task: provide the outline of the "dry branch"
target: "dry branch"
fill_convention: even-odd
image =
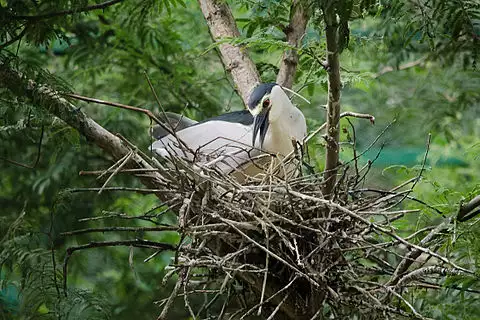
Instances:
[[[466,221],[473,218],[477,215],[480,214],[480,209],[477,208],[480,206],[480,195],[478,195],[468,202],[461,205],[457,216],[457,219],[462,222]]]
[[[132,106],[127,105],[108,101],[82,96],[82,95],[67,93],[65,96],[79,100],[87,102],[90,102],[120,108],[129,110],[146,114],[149,118],[157,123],[157,124],[161,125],[164,123],[156,117],[150,110]]]
[[[100,242],[93,242],[83,245],[76,246],[67,248],[66,254],[64,259],[63,270],[63,287],[66,296],[67,290],[67,278],[68,262],[74,252],[88,249],[105,247],[124,246],[144,248],[151,249],[156,249],[174,251],[178,248],[168,243],[162,243],[145,240],[137,239],[135,240],[106,241]]]

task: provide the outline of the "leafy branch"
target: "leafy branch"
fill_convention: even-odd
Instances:
[[[110,0],[105,2],[80,8],[76,8],[67,10],[52,12],[35,15],[13,15],[12,18],[18,20],[36,21],[41,20],[53,18],[62,16],[75,14],[87,12],[97,10],[102,10],[106,8],[116,4],[124,0]]]

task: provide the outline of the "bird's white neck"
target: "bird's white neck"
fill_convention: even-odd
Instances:
[[[274,119],[270,120],[268,130],[264,140],[263,149],[270,152],[286,155],[290,153],[294,149],[292,139],[301,143],[306,134],[306,129],[305,118],[300,110],[292,105],[291,108],[285,109],[284,108],[283,115]]]
[[[277,86],[272,89],[271,99],[272,97],[272,107],[269,113],[269,124],[262,148],[266,151],[287,155],[294,149],[292,139],[302,142],[306,134],[306,125],[305,118],[302,112],[292,104],[290,100],[281,87]]]

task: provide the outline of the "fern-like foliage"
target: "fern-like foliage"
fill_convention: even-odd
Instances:
[[[465,67],[475,66],[480,52],[480,2],[473,0],[451,0],[445,1],[423,0],[414,2],[394,1],[387,1],[382,4],[380,9],[383,20],[382,28],[383,32],[382,36],[387,40],[386,44],[392,52],[402,52],[405,58],[405,49],[419,52],[429,50],[431,57],[447,64],[458,62]]]
[[[4,236],[0,241],[0,319],[108,319],[110,315],[110,306],[106,299],[87,290],[70,289],[66,292],[63,291],[62,284],[61,266],[57,265],[53,252],[42,248],[48,243],[48,238],[42,234],[31,234],[32,226],[29,222],[24,211],[17,218],[9,223],[8,219],[2,218],[2,232]]]
[[[12,135],[22,133],[28,137],[30,136],[33,141],[38,140],[35,130],[45,126],[49,126],[53,120],[52,116],[40,108],[31,104],[27,98],[20,95],[16,92],[12,92],[4,88],[0,88],[1,97],[0,102],[0,137],[4,141],[8,141]],[[50,86],[60,92],[70,92],[71,90],[68,84],[59,77],[53,75],[36,62],[28,59],[22,59],[12,53],[8,50],[0,51],[0,66],[3,68],[8,68],[20,73],[26,78],[31,79],[36,82]],[[7,152],[7,148],[2,152]]]

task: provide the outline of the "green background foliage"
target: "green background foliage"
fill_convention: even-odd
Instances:
[[[59,318],[64,319],[155,318],[161,310],[153,303],[168,296],[172,286],[161,282],[171,258],[166,252],[147,262],[142,262],[153,253],[149,250],[125,247],[96,249],[75,253],[69,264],[67,297],[63,296],[61,264],[67,247],[94,241],[129,239],[145,239],[175,243],[180,241],[175,233],[104,233],[62,237],[61,232],[96,226],[146,226],[175,223],[174,215],[164,211],[155,197],[121,192],[74,192],[74,188],[100,187],[103,183],[90,176],[79,176],[79,171],[106,169],[113,160],[72,129],[21,97],[0,87],[0,236],[0,314],[2,319]],[[391,121],[396,120],[375,146],[360,159],[361,165],[375,158],[380,146],[385,146],[366,181],[370,187],[390,187],[419,173],[428,133],[432,135],[426,171],[413,196],[440,210],[447,216],[455,215],[461,201],[468,200],[480,193],[480,76],[477,65],[480,42],[480,8],[477,1],[340,1],[343,27],[341,64],[343,110],[370,113],[376,116],[375,127],[362,120],[354,120],[358,150],[364,151]],[[198,120],[243,107],[220,61],[197,3],[193,1],[170,0],[124,1],[102,10],[77,11],[96,2],[87,0],[59,1],[0,0],[0,59],[25,75],[64,91],[160,111],[144,75],[150,78],[165,110],[181,113]],[[233,41],[248,48],[265,82],[274,81],[286,43],[283,31],[291,15],[289,1],[264,0],[260,1],[238,0],[229,1],[242,35]],[[309,7],[312,17],[299,49],[300,59],[294,88],[311,101],[310,105],[295,99],[307,117],[309,128],[314,129],[324,121],[327,77],[321,63],[325,58],[325,37],[319,9],[326,1],[313,1]],[[416,307],[434,318],[473,319],[480,313],[477,294],[467,290],[480,290],[478,282],[451,277],[442,285],[450,289],[415,292]],[[136,113],[104,106],[71,101],[110,131],[120,134],[144,150],[151,142],[148,118]],[[480,265],[480,225],[478,218],[456,224],[453,236],[440,244],[445,254],[475,268]],[[394,223],[399,232],[412,231],[439,220],[438,213],[421,206],[421,214],[408,216]],[[150,210],[152,220],[139,222],[116,217],[86,222],[78,219],[111,214],[141,215]],[[309,147],[310,161],[320,171],[323,166],[323,140],[319,137]],[[128,176],[116,176],[110,185],[139,187],[139,182]],[[342,160],[351,157],[351,145],[345,132],[342,136]],[[179,300],[171,319],[187,317]],[[73,14],[52,16],[48,14],[71,9]],[[342,128],[352,133],[348,122],[342,120]],[[22,36],[21,41],[10,41],[18,35]],[[17,163],[35,167],[26,169]]]

